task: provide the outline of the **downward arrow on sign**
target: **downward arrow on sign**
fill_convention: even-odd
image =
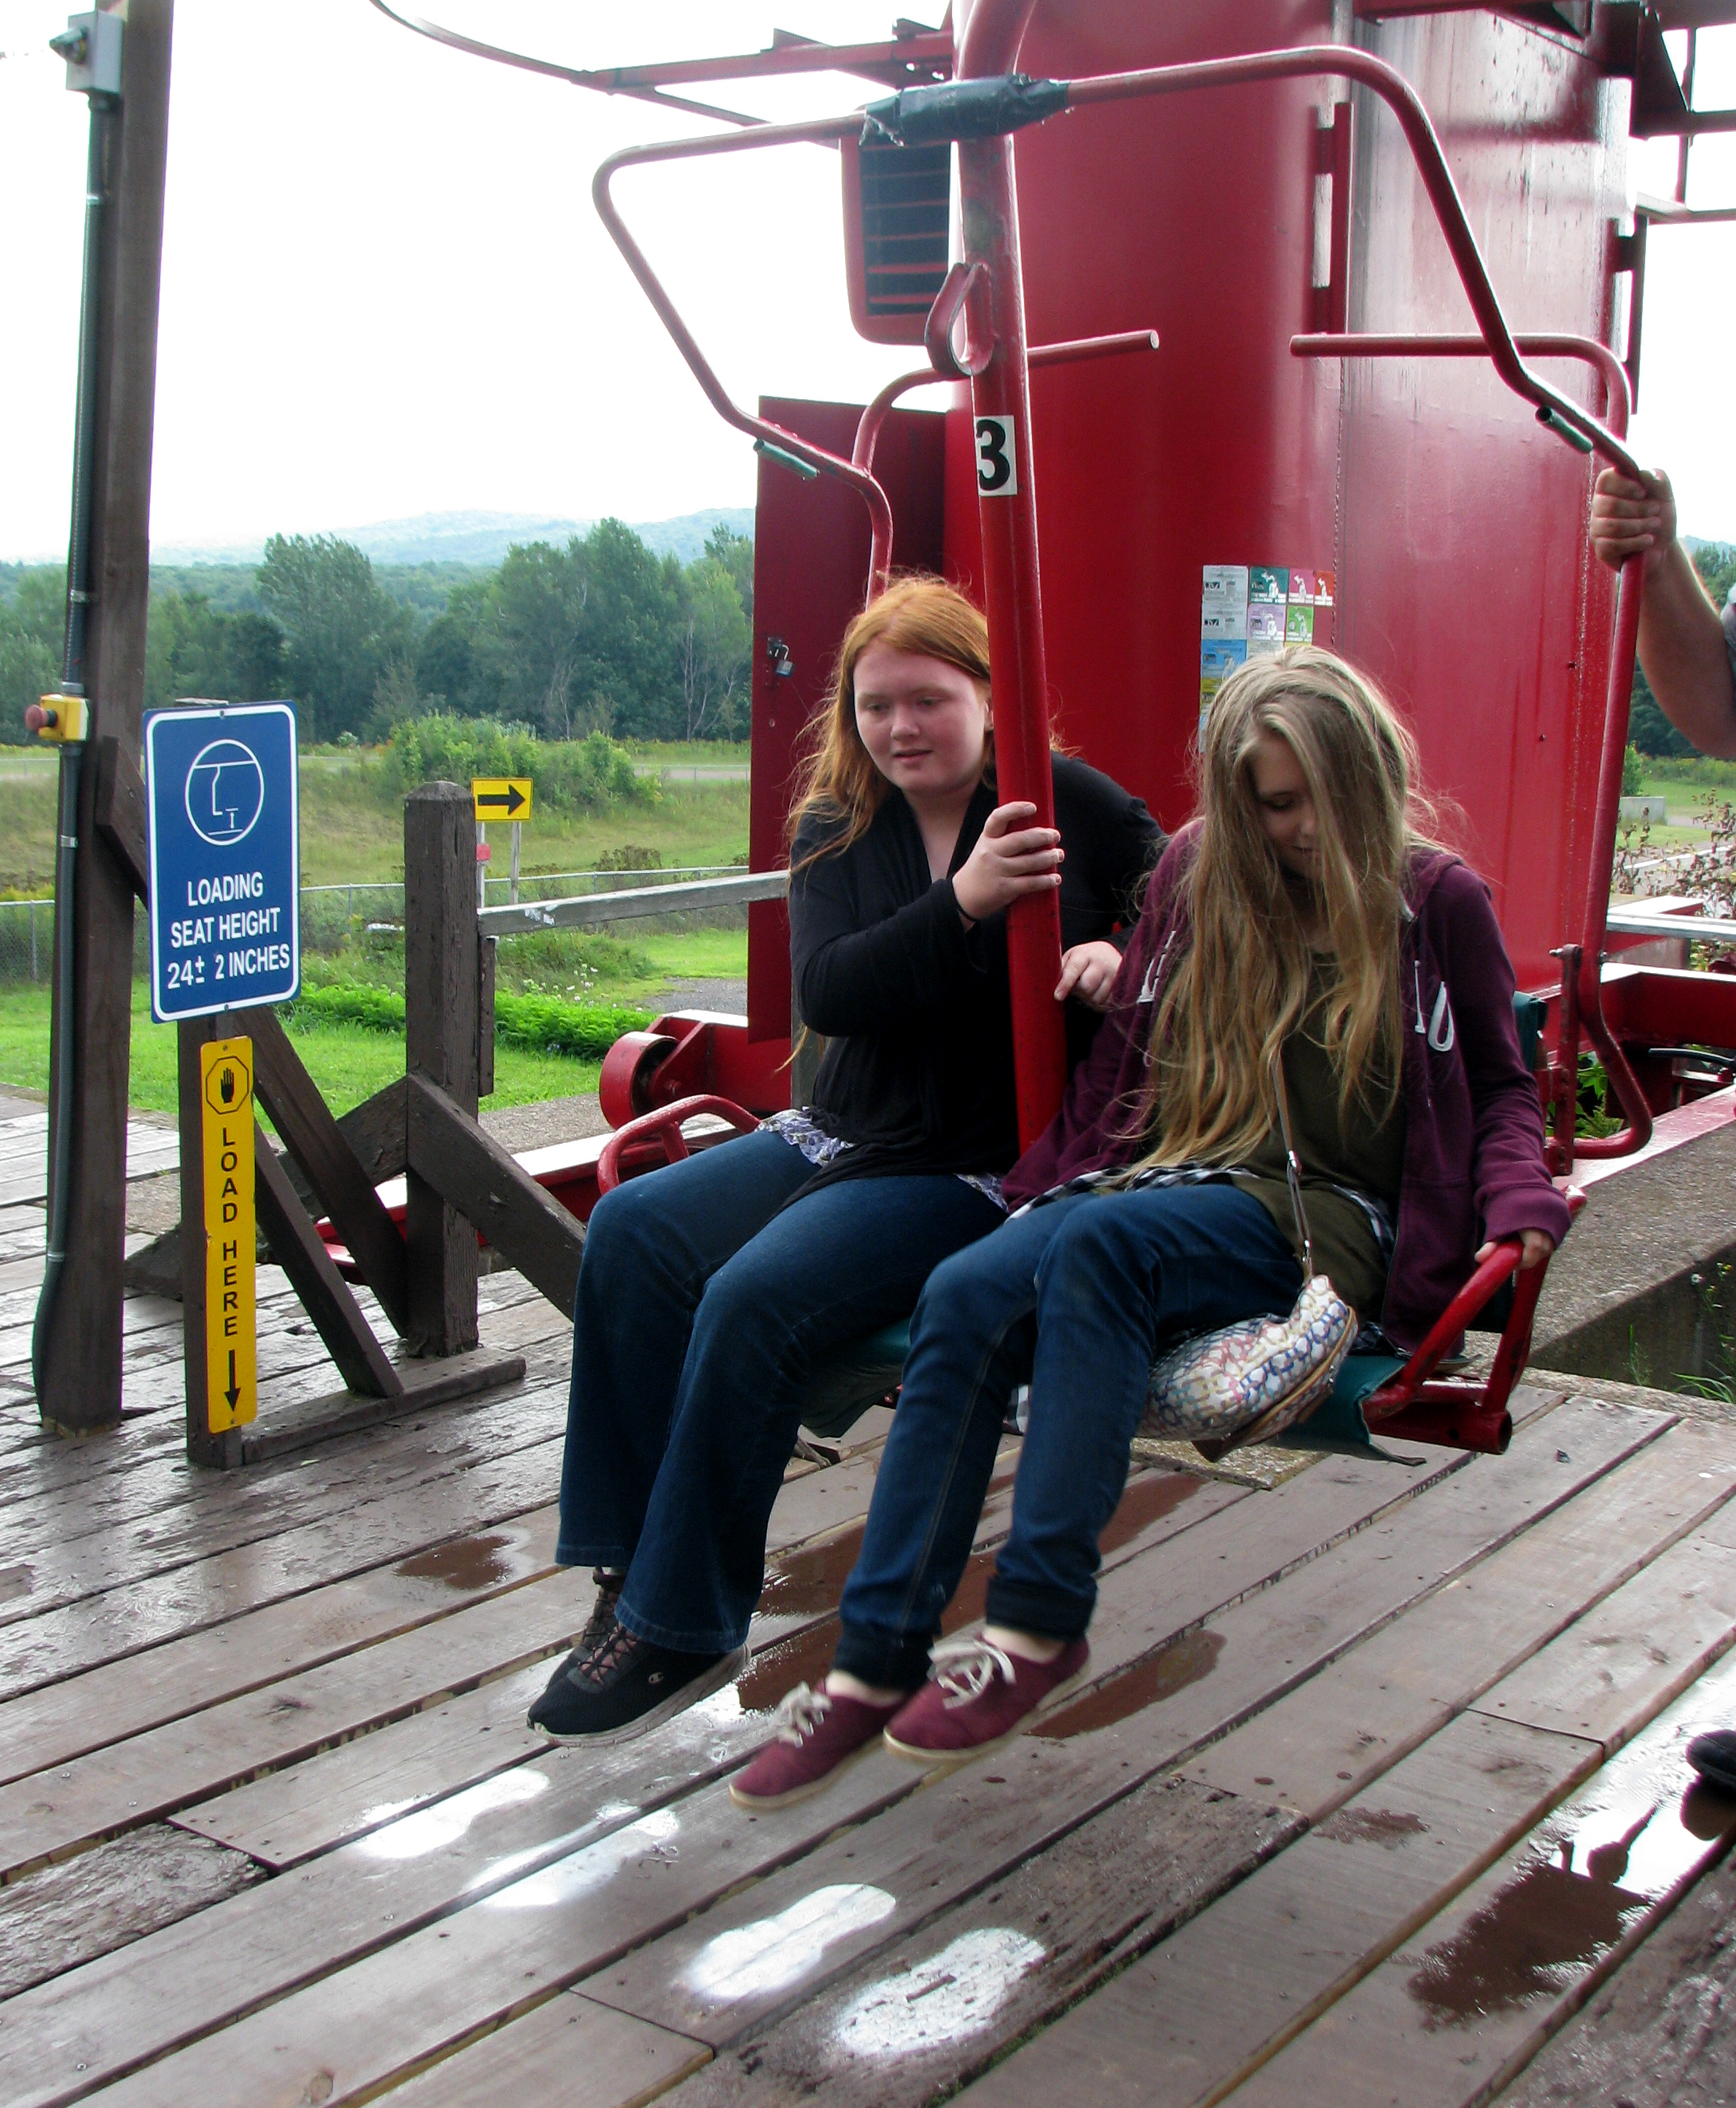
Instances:
[[[224,1394],[232,1412],[241,1394],[237,1384],[236,1358],[235,1350],[231,1349],[228,1355],[228,1387]]]

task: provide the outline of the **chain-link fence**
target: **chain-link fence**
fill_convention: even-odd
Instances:
[[[304,887],[300,895],[300,945],[304,953],[336,953],[352,943],[389,942],[402,930],[404,908],[402,883],[362,883]],[[54,902],[47,899],[0,901],[0,985],[48,984],[52,978]],[[521,901],[559,899],[726,876],[739,867],[724,866],[615,872],[586,871],[538,874],[520,879],[516,896]],[[148,924],[142,912],[134,917],[134,974],[142,978],[148,971]],[[485,905],[501,906],[514,897],[508,878],[485,878]],[[745,918],[745,908],[683,916],[684,923]]]

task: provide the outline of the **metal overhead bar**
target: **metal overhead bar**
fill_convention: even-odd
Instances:
[[[371,0],[371,4],[399,26],[467,55],[551,77],[606,95],[620,96],[742,126],[760,126],[764,119],[669,92],[670,88],[715,81],[780,77],[825,71],[849,72],[894,88],[911,81],[945,79],[951,72],[953,49],[950,31],[900,21],[889,41],[834,47],[777,31],[772,46],[760,52],[709,59],[594,69],[575,68],[485,43],[395,7],[386,0]]]

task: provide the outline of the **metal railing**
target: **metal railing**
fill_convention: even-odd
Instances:
[[[497,935],[595,926],[742,905],[750,901],[782,898],[787,890],[787,872],[746,873],[733,866],[702,866],[621,872],[571,871],[521,877],[517,905],[506,902],[510,881],[489,877],[485,885],[500,901],[479,912],[479,924],[485,934]],[[336,952],[372,932],[386,937],[403,926],[405,890],[401,882],[358,882],[303,887],[299,895],[300,945],[304,954]],[[44,898],[0,902],[0,986],[48,983],[52,966],[54,902]],[[133,972],[142,977],[148,971],[148,922],[142,912],[134,917]]]

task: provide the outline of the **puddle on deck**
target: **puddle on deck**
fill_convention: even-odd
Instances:
[[[1211,1675],[1225,1645],[1221,1633],[1196,1628],[1119,1671],[1083,1696],[1040,1719],[1030,1732],[1041,1740],[1063,1740],[1112,1726]]]
[[[1529,1852],[1502,1885],[1450,1938],[1427,1951],[1406,1986],[1430,2030],[1472,2023],[1562,1995],[1609,1954],[1639,1916],[1695,1873],[1736,1826],[1736,1800],[1702,1786],[1686,1760],[1686,1746],[1697,1733],[1736,1719],[1736,1660],[1706,1678],[1607,1763],[1580,1793],[1534,1831]]]
[[[399,1561],[392,1570],[403,1578],[437,1580],[461,1592],[480,1590],[512,1578],[512,1563],[507,1553],[512,1540],[503,1532],[492,1532],[434,1547]]]

